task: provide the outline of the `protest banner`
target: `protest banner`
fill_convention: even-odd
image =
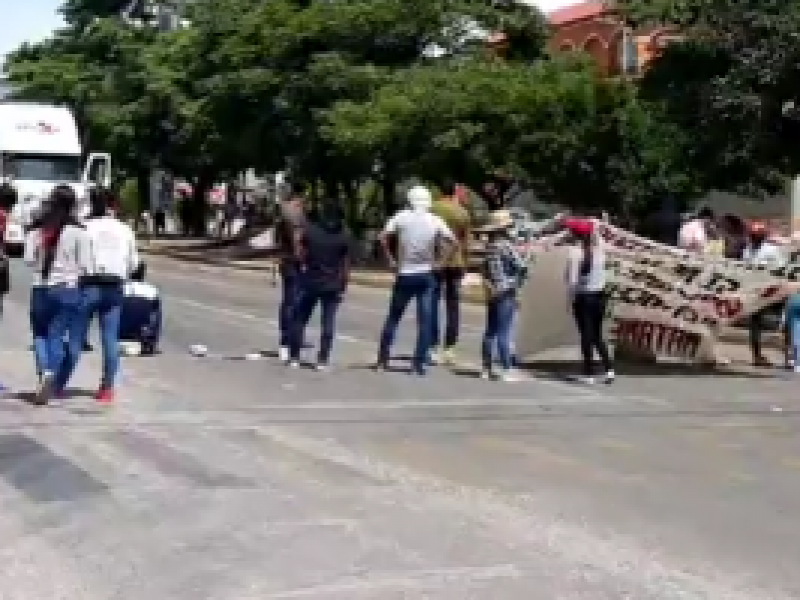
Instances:
[[[606,223],[598,222],[597,226],[606,255],[611,336],[619,347],[647,356],[668,356],[697,361],[714,361],[717,357],[717,336],[720,329],[748,317],[757,311],[782,301],[800,288],[800,263],[770,266],[689,254],[678,249],[656,243]],[[564,280],[566,253],[564,249],[549,247],[545,243],[536,256],[530,277],[521,293],[521,313],[517,341],[518,353],[528,356],[548,349],[575,344],[576,336]]]

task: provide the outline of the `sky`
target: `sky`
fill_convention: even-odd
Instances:
[[[51,32],[63,23],[57,12],[62,0],[12,0],[14,5],[13,10],[6,11],[2,19],[3,31],[0,37],[0,63],[4,62],[5,55],[15,49],[25,41],[39,41],[49,36]]]
[[[56,28],[62,24],[61,18],[56,12],[62,0],[12,0],[16,5],[14,10],[8,11],[3,15],[3,32],[0,36],[0,63],[4,62],[5,55],[25,41],[35,42],[44,39]],[[545,12],[578,2],[581,0],[521,0],[527,3],[536,5]]]

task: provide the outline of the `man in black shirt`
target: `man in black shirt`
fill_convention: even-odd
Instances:
[[[328,364],[335,332],[335,323],[336,315],[348,282],[351,252],[351,239],[344,229],[341,212],[334,207],[324,211],[320,217],[306,224],[303,229],[296,257],[298,262],[301,281],[301,293],[294,315],[290,347],[289,366],[298,366],[303,343],[305,327],[316,305],[321,305],[321,331],[319,351],[316,366],[317,370],[324,370]]]

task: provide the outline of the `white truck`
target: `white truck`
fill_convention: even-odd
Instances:
[[[110,183],[110,155],[105,153],[92,153],[85,155],[74,116],[68,107],[26,102],[0,100],[0,179],[13,185],[17,192],[18,199],[8,218],[5,233],[5,247],[9,256],[20,256],[23,250],[26,229],[38,214],[52,189],[59,184],[67,184],[74,189],[79,199],[78,217],[85,216],[89,205],[89,192],[94,185],[107,187]]]

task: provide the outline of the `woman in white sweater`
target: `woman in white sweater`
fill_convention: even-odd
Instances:
[[[85,230],[73,216],[77,202],[75,193],[69,186],[61,185],[53,190],[46,209],[27,236],[24,254],[24,261],[34,269],[34,280],[31,293],[30,318],[34,341],[34,351],[41,382],[36,397],[36,404],[46,404],[52,395],[61,395],[79,359],[83,344],[82,325],[84,319],[82,294],[78,284],[88,249],[88,242]]]
[[[603,381],[610,384],[615,377],[608,349],[603,333],[603,325],[607,306],[605,262],[605,256],[601,243],[597,240],[594,221],[581,219],[567,219],[564,226],[575,237],[575,244],[569,248],[566,276],[570,299],[580,338],[580,343],[583,365],[583,382],[591,384],[595,382],[593,358],[596,351],[601,361],[604,373]]]

